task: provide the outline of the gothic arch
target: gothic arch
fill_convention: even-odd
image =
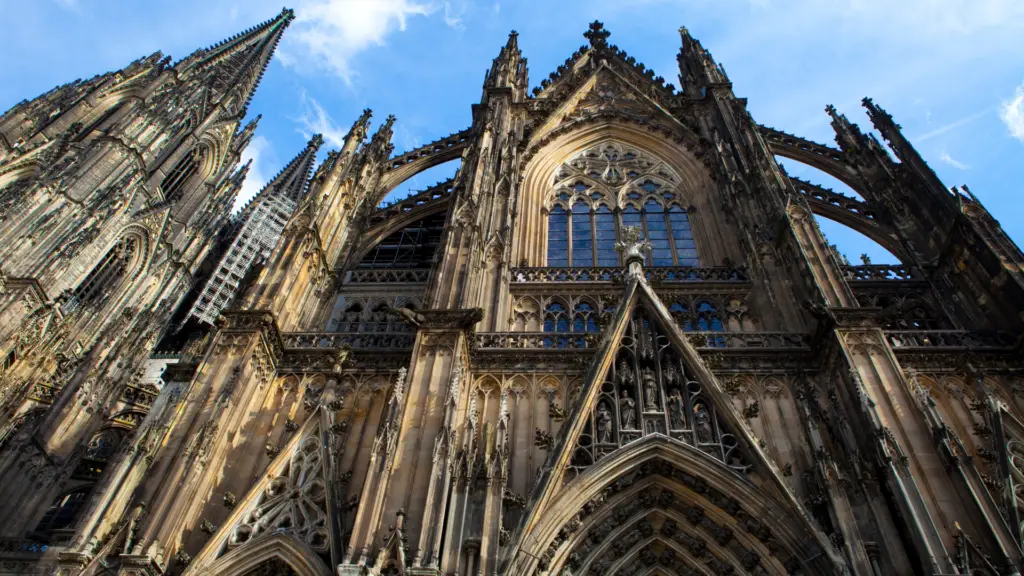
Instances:
[[[414,209],[383,221],[367,229],[362,235],[362,241],[355,253],[354,263],[360,261],[369,251],[392,234],[421,221],[430,216],[438,213],[447,211],[450,203],[450,197],[444,197],[419,206]]]
[[[322,559],[304,544],[289,536],[278,534],[261,538],[231,551],[204,567],[192,566],[183,574],[187,575],[216,574],[220,576],[245,576],[264,562],[275,559],[282,561],[290,567],[296,576],[331,576],[331,572]]]
[[[682,207],[689,212],[695,203],[697,214],[712,210],[709,192],[714,186],[708,169],[702,161],[688,151],[685,146],[666,139],[664,135],[651,132],[633,124],[610,119],[606,122],[583,124],[544,140],[531,143],[531,155],[524,168],[518,203],[517,224],[513,241],[513,262],[525,261],[537,267],[546,261],[547,213],[554,177],[562,166],[584,151],[609,141],[639,151],[667,167],[678,180],[676,188],[686,200]],[[712,256],[713,248],[704,244],[700,234],[695,234],[698,254]],[[697,217],[693,223],[694,229],[702,228],[703,218]]]
[[[530,537],[519,535],[518,544],[507,551],[505,574],[562,574],[567,567],[573,573],[600,560],[601,554],[612,549],[617,557],[636,557],[652,540],[653,532],[645,533],[637,524],[650,519],[661,539],[674,539],[675,562],[687,565],[701,575],[719,573],[728,566],[738,574],[753,574],[758,565],[768,574],[787,574],[798,567],[808,574],[833,574],[835,568],[814,538],[809,536],[792,513],[776,504],[764,491],[699,450],[659,434],[648,436],[602,459],[564,486],[529,531]],[[686,549],[708,552],[700,563],[693,556],[681,553]],[[687,534],[686,538],[672,538],[677,533]],[[641,539],[630,532],[641,530]],[[675,527],[664,528],[669,519]]]
[[[104,255],[100,260],[85,276],[75,283],[73,292],[80,303],[86,303],[93,300],[99,294],[97,290],[105,290],[105,298],[116,295],[136,280],[149,262],[149,250],[148,235],[143,227],[132,225],[124,229],[103,253]]]

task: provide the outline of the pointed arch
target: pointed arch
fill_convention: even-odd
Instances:
[[[432,265],[434,256],[440,244],[448,214],[448,199],[445,198],[402,217],[391,219],[364,234],[364,240],[354,253],[352,260],[357,268],[428,268]]]
[[[247,546],[235,549],[210,564],[204,570],[188,569],[185,575],[214,574],[221,576],[248,576],[265,562],[276,560],[287,564],[296,576],[331,576],[332,572],[318,555],[313,552],[308,546],[286,535],[275,534],[253,542]]]
[[[596,210],[607,197],[613,197],[614,206],[608,206],[625,212],[627,206],[633,206],[639,212],[647,201],[655,200],[665,211],[675,205],[686,212],[689,226],[700,228],[700,221],[690,221],[693,203],[699,212],[701,204],[708,201],[705,192],[714,188],[708,167],[688,149],[689,142],[679,143],[659,132],[647,130],[623,120],[610,118],[606,121],[568,125],[565,130],[556,130],[543,139],[534,138],[524,166],[516,219],[525,225],[515,227],[513,239],[513,262],[525,260],[532,265],[543,265],[547,260],[549,214],[558,205],[568,212],[571,208],[568,201],[584,199]],[[588,152],[599,153],[606,144],[615,148],[619,154],[611,164],[622,165],[621,174],[599,171],[597,178],[590,175],[591,169],[598,164],[598,159],[586,157]],[[591,189],[575,191],[577,181],[588,187],[598,183],[610,190],[596,199],[587,196]],[[671,199],[664,198],[661,186],[673,186]],[[644,164],[631,178],[627,165]],[[619,215],[620,225],[642,225],[641,221],[627,222]],[[698,253],[702,252],[699,239],[692,248]],[[629,153],[642,154],[643,158],[625,158]],[[538,232],[545,240],[537,242]]]
[[[78,304],[100,306],[111,297],[133,282],[143,269],[148,261],[148,235],[140,226],[130,226],[119,236],[117,240],[107,251],[100,261],[76,287],[72,292]]]
[[[505,573],[524,574],[536,573],[561,574],[566,567],[573,573],[586,573],[585,569],[611,575],[620,564],[600,564],[605,552],[612,551],[616,557],[635,557],[655,533],[676,552],[677,561],[701,574],[717,574],[730,567],[735,574],[749,574],[759,565],[768,574],[786,574],[799,567],[807,574],[835,574],[836,566],[815,537],[808,538],[805,525],[755,486],[698,449],[660,434],[646,437],[603,459],[565,487],[530,532],[530,537],[521,539],[508,557]],[[650,532],[637,525],[647,520],[651,522]],[[708,553],[697,561],[698,549]]]

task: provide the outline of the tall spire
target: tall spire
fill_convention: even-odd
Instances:
[[[258,124],[262,117],[262,113],[248,122],[245,127],[243,127],[235,137],[233,141],[234,150],[240,153],[246,148],[251,141]]]
[[[262,199],[272,195],[288,198],[297,204],[305,197],[317,153],[323,142],[323,136],[316,133],[309,141],[304,149],[287,164],[278,174],[274,176],[243,210],[243,214],[259,203]]]
[[[491,67],[486,76],[484,85],[484,89],[501,88],[521,89],[523,96],[528,85],[526,60],[518,46],[518,33],[514,30],[509,33],[508,41],[494,60]]]
[[[176,65],[183,78],[196,78],[201,80],[211,89],[213,101],[223,102],[233,111],[243,115],[277,46],[283,32],[294,18],[294,12],[286,8],[274,18],[214,45],[196,52]]]
[[[717,84],[728,84],[729,81],[724,69],[721,65],[716,64],[709,51],[704,48],[700,42],[691,35],[686,27],[680,27],[681,46],[677,59],[680,71],[679,78],[684,92],[694,96],[699,95],[702,90]]]

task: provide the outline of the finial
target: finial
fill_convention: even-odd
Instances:
[[[825,107],[826,114],[827,113],[832,116],[835,116],[837,112],[835,107],[830,104]]]
[[[309,142],[307,147],[316,149],[320,148],[323,144],[324,140],[322,134],[314,134]]]
[[[510,40],[516,40],[519,34],[516,30],[512,30],[509,35]]]
[[[615,245],[615,249],[623,253],[623,262],[632,268],[631,264],[636,263],[642,266],[645,261],[645,257],[644,252],[649,253],[652,248],[651,244],[643,238],[643,233],[641,228],[637,226],[623,226],[620,232],[620,240]]]
[[[610,35],[610,32],[606,30],[600,21],[595,20],[594,22],[589,25],[589,30],[584,35],[590,42],[592,47],[605,46],[607,39]]]
[[[294,10],[286,7],[283,7],[280,15],[284,20],[290,21],[295,18]]]

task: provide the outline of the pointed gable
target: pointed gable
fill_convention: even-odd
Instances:
[[[641,245],[631,236],[622,244],[630,270],[623,296],[590,367],[581,392],[539,478],[518,533],[525,557],[536,557],[538,569],[555,573],[559,564],[575,572],[588,565],[593,573],[605,573],[625,556],[642,553],[645,541],[656,529],[664,536],[654,540],[659,554],[670,550],[671,561],[709,569],[715,574],[761,566],[788,570],[821,557],[810,573],[827,574],[840,563],[839,556],[785,483],[778,468],[767,458],[719,382],[672,319],[670,312],[647,283],[639,263]],[[631,511],[612,513],[616,523],[646,516],[647,528],[635,524],[621,533],[614,549],[595,549],[587,530],[597,530],[606,541],[609,529],[589,528],[584,519],[600,523],[598,509],[611,504]],[[575,509],[572,503],[591,493],[598,495],[562,524],[551,518]],[[768,526],[758,518],[767,513],[788,519],[786,527]],[[639,508],[649,510],[638,517],[636,498],[646,498]],[[665,513],[674,504],[680,504],[680,514]],[[633,485],[646,485],[652,488],[634,493]]]

